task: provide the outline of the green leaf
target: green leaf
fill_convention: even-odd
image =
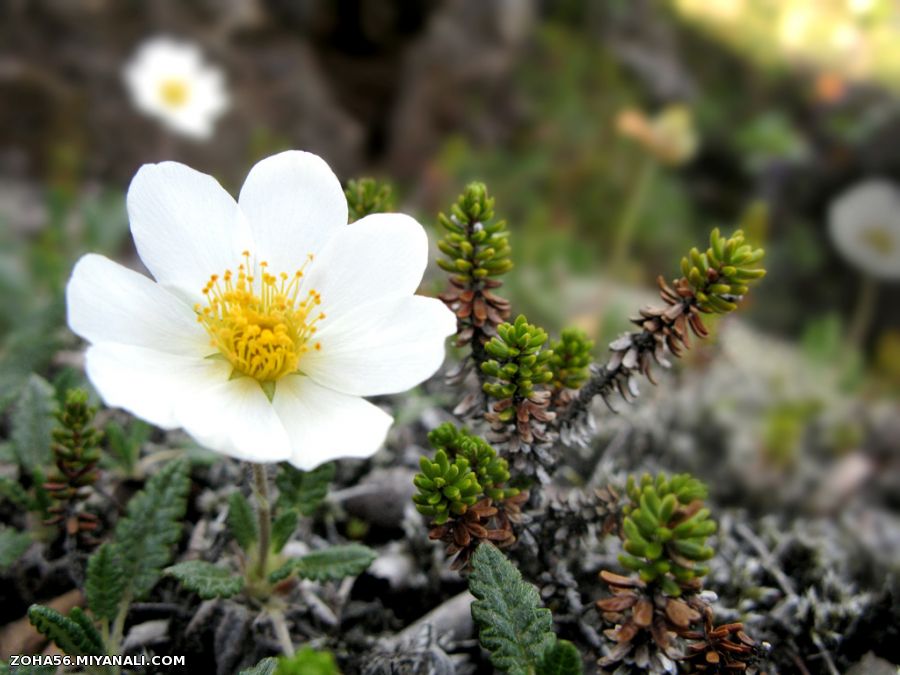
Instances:
[[[250,547],[255,544],[258,538],[256,520],[252,508],[247,500],[240,491],[235,491],[230,495],[227,522],[232,535],[244,551],[249,551]]]
[[[326,463],[310,471],[303,471],[286,464],[281,464],[275,481],[279,491],[277,505],[280,510],[287,510],[295,507],[300,514],[307,517],[313,515],[318,506],[327,494],[329,484],[334,476],[336,466],[332,463]]]
[[[124,593],[126,583],[126,579],[123,573],[120,556],[116,546],[110,542],[106,542],[91,556],[88,562],[85,589],[89,608],[97,619],[114,620]]]
[[[132,473],[140,455],[141,448],[148,439],[152,430],[151,426],[140,420],[135,419],[128,425],[127,430],[115,421],[108,423],[105,429],[105,434],[110,454],[121,468],[128,474]]]
[[[479,627],[479,638],[482,646],[491,653],[491,661],[497,669],[515,675],[527,675],[534,672],[546,652],[555,642],[550,611],[541,607],[537,588],[523,581],[519,572],[495,546],[483,542],[473,555],[473,571],[469,579],[469,589],[476,598],[472,605],[472,615]]]
[[[267,657],[262,660],[253,667],[240,671],[238,675],[273,675],[276,671],[278,663],[278,659],[274,657]]]
[[[0,499],[6,499],[16,506],[23,509],[28,509],[32,501],[27,492],[18,481],[8,477],[0,477]]]
[[[206,600],[218,597],[226,598],[237,594],[243,589],[244,583],[243,577],[233,574],[228,570],[210,563],[198,560],[193,560],[176,564],[166,569],[165,573],[178,579],[184,587],[197,593],[202,599]]]
[[[336,546],[321,550],[290,560],[272,573],[269,578],[271,583],[276,583],[288,577],[294,573],[303,578],[316,581],[337,580],[362,573],[376,557],[375,551],[363,545],[356,543]]]
[[[25,552],[29,547],[32,542],[31,536],[24,532],[20,532],[12,528],[4,528],[0,530],[0,571],[4,571],[16,562]]]
[[[303,647],[290,657],[282,657],[278,659],[277,666],[274,671],[275,675],[340,675],[333,653],[315,650],[309,647]]]
[[[117,525],[114,538],[122,559],[122,572],[128,582],[127,592],[131,598],[137,599],[146,595],[160,578],[163,569],[170,561],[173,547],[181,537],[183,520],[186,508],[186,499],[190,484],[188,472],[189,466],[185,459],[179,459],[169,463],[147,481],[145,488],[130,500],[126,515]]]
[[[54,666],[24,666],[20,665],[16,666],[15,671],[11,669],[8,663],[4,661],[0,661],[0,675],[55,675],[57,668]]]
[[[32,374],[25,383],[14,406],[11,416],[11,438],[13,450],[20,466],[30,471],[37,467],[49,464],[51,457],[52,432],[56,425],[55,415],[57,404],[53,387],[40,376]]]
[[[283,548],[297,527],[298,515],[296,511],[292,509],[279,514],[274,521],[272,527],[271,543],[272,549],[275,553],[279,553]]]
[[[547,650],[537,668],[537,675],[583,675],[583,662],[577,649],[571,642],[564,640],[559,640]]]
[[[72,610],[76,618],[67,617],[49,607],[36,604],[29,607],[28,614],[29,620],[36,629],[54,642],[64,652],[70,656],[87,655],[102,655],[105,650],[96,630],[86,630],[84,623],[86,618],[78,607]]]

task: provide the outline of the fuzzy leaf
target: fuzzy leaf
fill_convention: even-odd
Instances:
[[[534,672],[546,652],[555,642],[550,611],[541,607],[537,589],[523,580],[520,573],[497,548],[489,544],[481,543],[473,556],[473,571],[469,579],[469,589],[476,598],[472,605],[472,615],[479,627],[479,638],[482,646],[491,653],[491,661],[497,669],[516,675],[527,675]]]
[[[559,640],[547,650],[537,668],[537,675],[583,675],[583,662],[577,649],[571,642],[564,640]]]
[[[263,659],[253,667],[240,671],[238,675],[274,675],[278,665],[278,659],[274,657],[268,657]]]
[[[241,492],[235,491],[229,496],[229,507],[227,521],[230,532],[242,549],[247,552],[252,545],[256,543],[258,537],[256,521],[252,508],[247,500]]]
[[[181,537],[183,520],[186,508],[186,498],[190,485],[188,461],[179,459],[168,464],[147,481],[145,488],[131,499],[127,508],[127,514],[117,525],[114,539],[121,554],[123,574],[128,581],[127,591],[134,600],[145,596],[160,578],[163,569],[170,561],[173,547]]]
[[[15,671],[11,669],[7,662],[0,660],[0,675],[55,675],[57,668],[54,666],[16,666]]]
[[[20,532],[12,528],[4,528],[0,530],[0,571],[4,571],[16,562],[25,552],[29,547],[32,541],[31,536],[24,532]]]
[[[89,558],[85,587],[89,607],[94,615],[99,619],[114,620],[126,586],[126,579],[123,573],[119,551],[114,543],[106,542]]]
[[[49,607],[36,604],[30,607],[28,611],[29,620],[36,629],[54,642],[64,652],[70,656],[87,655],[101,655],[105,652],[96,630],[86,629],[84,616],[80,609],[76,608],[71,611],[77,618],[67,617]]]
[[[6,499],[16,506],[23,509],[28,509],[32,501],[27,492],[18,481],[8,477],[0,477],[0,499]]]
[[[11,416],[12,429],[11,434],[12,447],[19,465],[30,471],[37,467],[47,465],[51,458],[52,432],[56,425],[55,415],[57,404],[53,387],[41,377],[33,374],[26,381],[20,392]]]
[[[165,569],[166,574],[177,578],[184,587],[197,593],[202,599],[207,600],[218,597],[227,598],[239,593],[243,589],[244,583],[243,577],[232,574],[229,570],[204,561],[194,560],[180,563]]]
[[[332,463],[326,463],[310,471],[303,471],[286,464],[280,466],[275,482],[279,490],[279,495],[277,503],[279,509],[284,510],[296,508],[302,516],[311,516],[327,494],[329,484],[334,476],[336,466]]]
[[[272,527],[271,545],[274,552],[279,553],[284,547],[297,527],[298,515],[296,511],[292,509],[280,513],[273,522]]]
[[[362,573],[376,557],[375,551],[359,543],[335,546],[310,553],[301,557],[291,559],[281,567],[273,572],[269,578],[272,583],[276,583],[295,573],[302,578],[318,581],[337,580]]]
[[[282,657],[278,659],[275,675],[340,675],[334,656],[331,652],[315,650],[309,647],[303,647],[290,657]]]

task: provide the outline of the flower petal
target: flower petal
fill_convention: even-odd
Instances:
[[[86,370],[90,380],[107,406],[121,408],[159,427],[170,429],[180,426],[178,411],[182,397],[190,397],[228,377],[231,366],[220,360],[165,353],[139,346],[103,342],[89,347],[86,354]]]
[[[231,365],[221,359],[207,359],[162,353],[146,348],[102,342],[87,349],[87,374],[107,405],[122,408],[147,421],[167,429],[181,427],[203,446],[235,458],[258,462],[272,462],[285,460],[291,455],[288,437],[272,405],[256,381],[245,377],[230,380]]]
[[[393,418],[376,406],[361,398],[340,393],[318,385],[308,377],[290,375],[278,381],[273,405],[287,432],[293,450],[288,462],[301,469],[310,470],[325,462],[342,457],[369,457],[381,447]]]
[[[254,253],[257,259],[267,261],[272,271],[292,273],[303,263],[307,254],[317,254],[329,238],[347,225],[348,211],[345,197],[338,180],[324,160],[313,154],[300,151],[286,151],[262,160],[251,169],[239,195],[240,208],[248,219],[255,244]]]
[[[441,301],[420,296],[410,296],[371,303],[354,312],[325,319],[315,337],[322,349],[309,351],[301,358],[300,369],[320,384],[343,393],[360,396],[395,393],[407,390],[431,376],[443,363],[446,338],[456,332],[456,317]]]
[[[90,254],[82,257],[75,266],[66,289],[68,324],[75,333],[92,343],[113,342],[146,347],[173,354],[198,355],[209,352],[209,338],[190,307],[150,279],[100,255]]]
[[[304,286],[318,291],[322,297],[322,310],[329,316],[336,317],[345,312],[371,302],[401,295],[408,296],[415,292],[421,280],[427,263],[428,243],[425,231],[419,223],[407,215],[390,213],[369,215],[338,231],[324,246],[312,265]]]
[[[248,227],[235,201],[214,178],[176,162],[143,165],[132,181],[126,199],[131,228],[140,257],[157,281],[194,302],[202,299],[202,289],[212,274],[221,274],[227,269],[234,269],[239,262],[241,250],[252,248]]]

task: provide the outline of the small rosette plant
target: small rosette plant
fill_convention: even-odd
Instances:
[[[455,457],[451,463],[445,450],[438,448],[433,461],[423,456],[419,459],[421,472],[414,477],[414,483],[419,492],[412,497],[417,509],[423,515],[433,518],[434,524],[443,524],[453,515],[463,515],[469,507],[477,502],[482,492],[481,486],[478,482],[476,474],[470,469],[468,460],[463,457]]]
[[[755,248],[746,242],[742,231],[738,230],[729,238],[722,237],[718,229],[714,229],[710,236],[710,245],[704,253],[695,248],[681,260],[681,270],[695,296],[697,305],[703,312],[725,314],[735,310],[739,302],[749,289],[749,284],[762,278],[766,274],[765,270],[755,266],[764,258],[764,250]]]
[[[594,341],[589,339],[586,333],[581,329],[572,327],[564,329],[561,333],[559,339],[550,343],[551,357],[549,361],[554,389],[559,390],[579,390],[590,377],[590,365],[593,358],[592,351],[594,347]]]
[[[512,526],[521,520],[521,505],[529,497],[527,492],[503,485],[510,477],[508,462],[498,456],[494,448],[483,439],[446,422],[429,434],[429,441],[436,450],[434,460],[424,457],[420,458],[421,471],[413,479],[418,492],[412,497],[417,510],[432,519],[432,528],[429,533],[430,538],[444,542],[447,546],[447,553],[456,556],[450,569],[465,569],[480,541],[491,540],[499,546],[510,546],[516,539]]]
[[[707,573],[708,569],[703,563],[714,555],[713,549],[706,545],[706,538],[717,530],[715,522],[709,519],[710,511],[702,505],[708,492],[701,482],[687,474],[681,474],[668,478],[662,473],[654,479],[646,473],[639,482],[629,477],[626,491],[631,503],[624,507],[622,526],[625,553],[619,559],[623,566],[638,573],[642,581],[648,583],[657,582],[668,596],[676,597],[682,594],[682,586]]]

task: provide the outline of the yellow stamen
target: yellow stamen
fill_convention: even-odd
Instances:
[[[187,102],[190,92],[189,86],[185,80],[178,78],[172,78],[163,81],[160,85],[159,92],[162,101],[167,107],[175,109],[181,107]]]
[[[262,382],[273,382],[290,373],[296,372],[302,355],[310,349],[321,350],[320,342],[311,343],[318,322],[325,318],[323,313],[314,314],[313,309],[322,302],[320,294],[312,288],[300,299],[300,284],[306,264],[292,276],[286,274],[274,275],[267,272],[268,262],[259,262],[259,283],[251,273],[250,252],[244,251],[245,262],[239,266],[236,274],[227,269],[222,276],[212,275],[203,290],[207,306],[195,305],[198,321],[203,324],[211,338],[211,344],[225,356],[236,371]]]

